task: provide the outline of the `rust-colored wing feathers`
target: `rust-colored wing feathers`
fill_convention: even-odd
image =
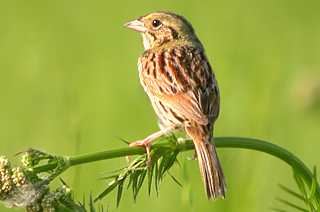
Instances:
[[[181,49],[177,48],[164,52],[159,52],[155,53],[147,51],[140,57],[139,64],[139,69],[141,82],[146,92],[154,98],[158,99],[167,107],[179,112],[184,118],[197,122],[198,124],[205,125],[209,122],[213,123],[218,115],[219,108],[212,108],[215,107],[219,107],[219,95],[214,81],[214,77],[210,65],[206,63],[207,60],[200,57],[205,57],[204,53],[198,52],[196,50],[183,48]],[[218,102],[213,107],[211,103],[216,101]],[[144,59],[146,56],[148,60]]]

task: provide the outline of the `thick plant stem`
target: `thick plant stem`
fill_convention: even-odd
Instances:
[[[292,167],[294,170],[298,170],[301,175],[307,184],[310,189],[312,185],[312,180],[314,177],[312,173],[306,165],[297,157],[287,150],[274,144],[264,141],[256,139],[236,137],[215,137],[215,144],[217,148],[237,148],[250,149],[260,151],[274,156],[282,160]],[[68,161],[69,167],[96,161],[127,156],[128,155],[138,155],[145,154],[145,148],[141,147],[129,147],[120,149],[111,150],[94,153],[75,156],[66,157]],[[166,144],[158,144],[152,145],[152,149],[159,149],[157,150],[166,149],[167,152],[169,147],[172,151],[178,150],[182,152],[194,149],[193,141],[186,140],[182,142],[178,142],[178,145]],[[58,163],[55,163],[33,168],[33,171],[37,173],[49,171],[57,167]],[[320,188],[317,182],[315,194],[317,200],[320,200]]]

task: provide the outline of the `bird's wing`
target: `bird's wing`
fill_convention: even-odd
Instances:
[[[186,49],[170,49],[172,50],[153,53],[144,54],[140,57],[139,64],[139,70],[141,83],[148,94],[150,96],[161,101],[163,105],[179,113],[183,118],[195,121],[200,124],[205,125],[209,122],[214,122],[216,118],[214,112],[215,111],[219,111],[219,94],[216,93],[215,84],[213,73],[204,53],[200,53],[194,50]]]

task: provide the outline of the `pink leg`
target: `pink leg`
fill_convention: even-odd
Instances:
[[[171,132],[174,128],[173,125],[172,127],[168,127],[161,130],[157,132],[152,134],[146,138],[142,140],[140,140],[130,144],[129,146],[131,147],[134,146],[145,146],[152,142],[154,140],[158,138],[167,133]]]
[[[150,146],[149,144],[156,139],[167,133],[171,132],[175,127],[171,126],[163,129],[157,132],[152,134],[146,138],[142,140],[140,140],[130,144],[129,146],[131,147],[136,146],[145,146],[146,148],[147,155],[148,159],[147,164],[147,168],[149,167],[151,163],[150,151]]]

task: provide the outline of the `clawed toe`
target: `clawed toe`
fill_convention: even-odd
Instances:
[[[147,142],[144,140],[139,140],[139,141],[132,143],[129,145],[130,147],[139,146],[145,146],[147,155],[147,160],[146,165],[147,165],[145,169],[148,169],[150,166],[152,162],[151,157],[151,151],[150,147],[149,142]],[[127,163],[129,164],[130,160],[130,156],[126,156]]]
[[[147,165],[146,169],[148,169],[150,166],[152,162],[150,152],[151,154],[150,146],[149,144],[156,139],[165,134],[170,132],[176,128],[173,126],[169,126],[171,127],[164,128],[157,132],[152,134],[143,140],[140,140],[130,144],[129,146],[131,147],[138,146],[145,146],[147,155],[147,161],[146,165]]]
[[[149,143],[148,145],[146,145],[147,159],[147,165],[145,169],[146,170],[149,168],[152,162],[151,157],[151,151]]]
[[[197,155],[196,150],[193,157],[194,158],[189,158],[187,159],[191,161],[197,159]]]

